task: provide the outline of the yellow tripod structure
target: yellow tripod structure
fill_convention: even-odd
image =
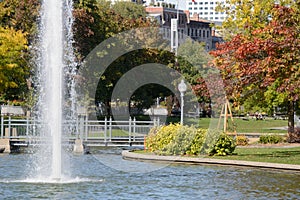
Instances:
[[[218,123],[218,129],[220,128],[222,117],[224,117],[224,121],[223,128],[224,133],[227,133],[228,123],[228,117],[230,117],[232,124],[234,124],[233,117],[231,110],[230,104],[228,100],[227,96],[225,96],[225,102],[222,106],[220,117]],[[234,126],[234,132],[236,135],[236,131]]]

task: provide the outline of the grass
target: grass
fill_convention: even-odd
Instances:
[[[287,120],[274,120],[274,119],[256,120],[254,119],[244,120],[240,118],[234,118],[234,125],[235,123],[237,133],[287,133],[287,130],[279,129],[275,129],[278,128],[286,127],[288,123]],[[220,119],[216,119],[204,118],[197,119],[187,118],[189,119],[185,119],[185,124],[191,124],[198,125],[199,128],[208,128],[211,122],[213,125],[213,127],[217,127],[218,121]],[[229,119],[229,129],[233,128],[233,125]],[[221,127],[223,124],[223,119],[221,122]]]
[[[237,160],[248,161],[265,162],[274,163],[287,164],[291,164],[300,165],[300,147],[284,148],[276,148],[262,147],[260,148],[236,148],[234,152],[234,155],[222,156],[206,156],[206,158],[220,159],[229,160]],[[145,154],[149,154],[149,152],[142,150],[138,150],[140,151],[135,151],[136,153]]]
[[[239,160],[248,161],[267,162],[274,163],[289,164],[293,164],[300,165],[300,147],[294,147],[292,148],[237,148],[234,152],[235,155],[223,156],[215,156],[211,158],[215,158],[218,159]]]
[[[114,137],[127,137],[129,136],[129,132],[124,130],[118,129],[112,129],[111,136]],[[104,137],[104,131],[97,131],[93,132],[90,132],[88,136],[91,137]],[[109,137],[110,133],[109,134],[109,130],[107,130],[106,137]],[[132,137],[134,134],[135,133],[131,133]],[[137,132],[136,135],[139,135]]]

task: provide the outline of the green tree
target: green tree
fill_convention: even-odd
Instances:
[[[112,8],[115,12],[117,14],[124,18],[135,19],[141,18],[145,18],[147,14],[143,5],[138,4],[131,2],[127,2],[119,1],[121,2],[116,2],[113,6],[112,4]]]
[[[24,94],[26,90],[26,77],[28,76],[29,72],[28,66],[25,57],[26,52],[27,48],[27,44],[26,35],[21,32],[22,31],[17,31],[12,28],[6,28],[0,27],[0,98],[5,101],[8,100],[20,100]]]

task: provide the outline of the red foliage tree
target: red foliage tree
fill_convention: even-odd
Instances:
[[[300,18],[299,5],[292,7],[286,7],[275,5],[272,14],[272,18],[266,27],[254,30],[250,36],[239,34],[234,37],[229,41],[218,45],[217,50],[210,53],[215,57],[214,64],[221,72],[226,84],[226,89],[229,96],[239,95],[254,92],[265,92],[273,88],[278,93],[284,93],[285,101],[288,102],[288,131],[291,139],[293,137],[294,129],[294,102],[299,101],[300,89]]]

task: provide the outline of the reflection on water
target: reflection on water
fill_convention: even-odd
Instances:
[[[64,181],[60,183],[38,180],[32,180],[27,178],[26,171],[26,167],[30,167],[31,158],[30,154],[0,155],[0,195],[1,199],[29,199],[33,198],[40,199],[181,199],[293,199],[300,199],[300,174],[298,173],[261,170],[246,168],[211,166],[187,165],[163,165],[156,163],[144,163],[133,161],[122,160],[119,149],[101,150],[93,150],[91,155],[74,155],[70,154],[71,165],[70,170],[71,177],[65,177]],[[149,171],[146,173],[141,173],[145,171]]]

